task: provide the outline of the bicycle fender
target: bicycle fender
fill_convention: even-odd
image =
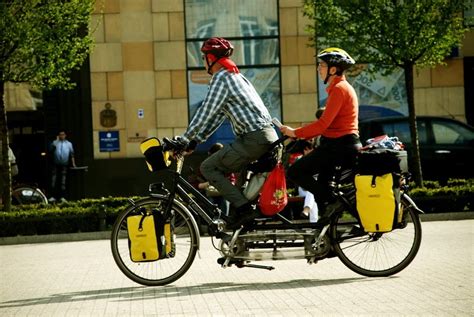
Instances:
[[[189,217],[194,228],[197,236],[196,237],[196,246],[199,251],[200,247],[200,231],[196,221],[194,217],[187,207],[179,201],[175,199],[174,202],[177,205],[186,212],[187,216]]]
[[[404,198],[414,209],[415,210],[419,213],[422,214],[424,214],[424,210],[423,212],[415,203],[412,199],[413,198],[409,197],[406,193],[403,193],[402,198]]]

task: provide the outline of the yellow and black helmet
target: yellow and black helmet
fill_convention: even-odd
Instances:
[[[354,59],[345,51],[339,48],[331,47],[332,48],[327,48],[321,51],[317,56],[320,59],[327,63],[329,67],[334,66],[339,67],[344,70],[350,67],[356,63]]]

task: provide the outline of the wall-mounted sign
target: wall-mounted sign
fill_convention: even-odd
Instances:
[[[117,116],[116,111],[112,109],[112,105],[108,102],[104,105],[105,109],[100,112],[100,122],[101,126],[108,128],[116,126],[117,122]]]
[[[120,131],[99,131],[99,148],[100,152],[111,152],[120,151],[119,132]]]
[[[127,141],[127,142],[136,143],[141,142],[147,138],[147,131],[145,130],[141,131],[136,131],[133,135],[129,135]]]

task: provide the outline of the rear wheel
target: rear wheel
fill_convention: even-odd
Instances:
[[[380,233],[368,233],[361,229],[356,218],[352,216],[347,212],[343,212],[335,221],[331,229],[331,235],[334,242],[334,250],[343,263],[350,269],[355,272],[364,276],[375,277],[389,276],[399,272],[409,265],[416,255],[420,247],[422,232],[420,220],[417,211],[404,199],[402,199],[402,220],[392,232]]]
[[[128,238],[127,222],[127,218],[131,216],[155,213],[163,213],[168,201],[166,198],[146,198],[135,203],[135,205],[128,208],[119,215],[113,227],[111,239],[111,246],[114,259],[122,272],[132,280],[140,284],[150,286],[156,286],[165,285],[174,282],[187,272],[191,265],[196,255],[199,237],[193,224],[190,215],[177,204],[173,203],[169,217],[165,221],[171,224],[173,240],[173,249],[170,256],[155,261],[147,262],[135,262],[131,260],[130,246]]]

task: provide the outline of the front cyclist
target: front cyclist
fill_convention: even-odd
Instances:
[[[309,139],[321,135],[319,146],[309,154],[296,161],[288,170],[287,175],[293,182],[314,194],[322,217],[319,222],[324,224],[329,221],[329,217],[334,208],[327,206],[332,203],[328,186],[329,181],[333,174],[335,166],[351,167],[354,163],[358,150],[361,146],[358,133],[358,99],[353,87],[345,80],[344,71],[356,63],[353,59],[345,50],[337,48],[326,48],[318,54],[318,70],[320,78],[328,85],[326,89],[328,96],[324,111],[320,119],[306,126],[294,129],[288,126],[281,126],[282,133],[290,137]],[[317,179],[312,176],[318,174]]]
[[[232,184],[226,176],[230,173],[242,171],[248,164],[258,158],[270,149],[270,144],[278,139],[277,135],[271,124],[271,117],[263,102],[253,86],[239,71],[235,63],[229,58],[232,54],[234,49],[231,43],[223,38],[214,37],[205,41],[201,48],[202,56],[206,70],[212,76],[208,91],[201,106],[200,106],[183,136],[184,141],[194,145],[206,141],[224,121],[227,117],[230,122],[236,138],[234,143],[227,145],[203,161],[200,168],[203,175],[233,206],[227,219],[228,228],[233,229],[254,219],[259,214],[236,186]]]

